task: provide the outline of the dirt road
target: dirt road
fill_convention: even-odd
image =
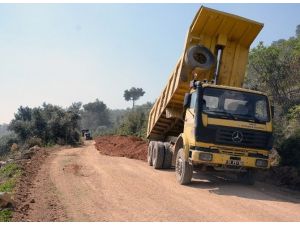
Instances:
[[[56,152],[50,155],[37,177],[49,177],[50,182],[45,179],[34,184],[35,203],[32,204],[28,217],[30,220],[41,221],[47,219],[44,215],[49,213],[49,202],[42,199],[52,198],[54,192],[60,207],[55,220],[80,221],[300,221],[300,197],[294,193],[280,191],[272,186],[267,186],[259,183],[252,187],[243,186],[233,181],[211,175],[203,175],[195,177],[191,185],[187,186],[181,186],[176,183],[174,171],[154,170],[144,162],[127,158],[103,156],[94,148],[92,140],[81,148],[71,148]],[[49,196],[49,187],[52,191]]]

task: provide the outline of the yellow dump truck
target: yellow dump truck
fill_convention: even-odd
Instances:
[[[263,27],[263,24],[238,16],[203,7],[201,7],[195,17],[187,33],[184,50],[168,80],[167,84],[158,98],[150,112],[147,130],[147,136],[149,140],[148,155],[148,164],[157,169],[175,167],[176,177],[180,184],[187,184],[191,181],[193,172],[201,168],[201,172],[208,168],[224,171],[234,171],[241,182],[248,184],[254,184],[254,173],[256,169],[266,169],[270,168],[269,153],[272,147],[272,115],[273,109],[267,96],[260,92],[242,88],[248,59],[249,47]]]

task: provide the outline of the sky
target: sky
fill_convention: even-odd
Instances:
[[[134,87],[144,88],[146,94],[138,100],[136,104],[142,104],[148,101],[153,102],[160,94],[182,51],[187,30],[201,4],[197,4],[0,4],[0,123],[9,123],[20,105],[32,107],[41,106],[43,102],[59,105],[65,107],[79,101],[85,104],[93,101],[97,98],[105,103],[111,109],[131,107],[131,103],[124,100],[123,96],[124,90]],[[260,40],[268,45],[279,39],[286,39],[295,35],[296,26],[300,23],[300,4],[211,4],[203,3],[204,6],[235,14],[264,23],[263,29],[252,45],[254,48]]]

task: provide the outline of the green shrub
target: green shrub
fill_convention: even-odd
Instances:
[[[19,175],[21,170],[20,171],[20,167],[17,164],[13,163],[8,163],[10,164],[6,164],[5,166],[0,169],[0,178],[1,180],[6,178],[10,178],[16,175]]]
[[[16,180],[14,179],[8,179],[8,180],[1,184],[0,185],[0,192],[12,192],[12,191],[14,188],[16,184]]]
[[[57,143],[63,139],[63,144],[75,144],[79,142],[80,138],[79,127],[80,115],[74,111],[65,109],[58,106],[53,105],[44,103],[42,107],[28,108],[30,107],[23,107],[21,106],[15,114],[15,118],[10,122],[9,127],[10,130],[17,134],[21,144],[23,144],[25,148],[29,148],[35,145],[41,146],[53,143]]]
[[[4,209],[0,211],[0,222],[10,222],[10,221],[12,217],[12,210],[10,209]]]
[[[41,138],[33,137],[31,137],[27,142],[28,148],[30,148],[37,145],[37,146],[41,147],[43,146],[43,142]]]
[[[291,166],[295,167],[300,170],[300,136],[299,132],[297,132],[292,136],[291,136],[282,142],[278,150],[279,155],[281,156],[281,160],[280,164],[283,166]]]
[[[0,187],[0,192],[12,192],[16,184],[16,182],[18,178],[21,174],[21,170],[19,166],[18,165],[14,163],[11,163],[6,165],[0,169],[0,182],[1,180]]]
[[[98,136],[111,135],[116,133],[115,129],[116,131],[116,129],[112,127],[103,126],[99,126],[93,133],[92,131],[92,137],[94,138]]]
[[[146,132],[148,116],[148,113],[142,110],[138,109],[133,109],[132,111],[128,112],[125,116],[123,121],[120,125],[117,130],[117,134],[124,135],[132,135],[144,138],[146,137]]]
[[[14,143],[18,143],[18,139],[16,135],[12,133],[10,134],[8,134],[0,137],[0,155],[5,155],[9,154],[11,147]]]

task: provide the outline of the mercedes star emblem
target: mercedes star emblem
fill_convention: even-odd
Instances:
[[[237,131],[236,131],[232,133],[232,138],[233,142],[237,143],[241,143],[243,139],[243,136],[241,132]]]

